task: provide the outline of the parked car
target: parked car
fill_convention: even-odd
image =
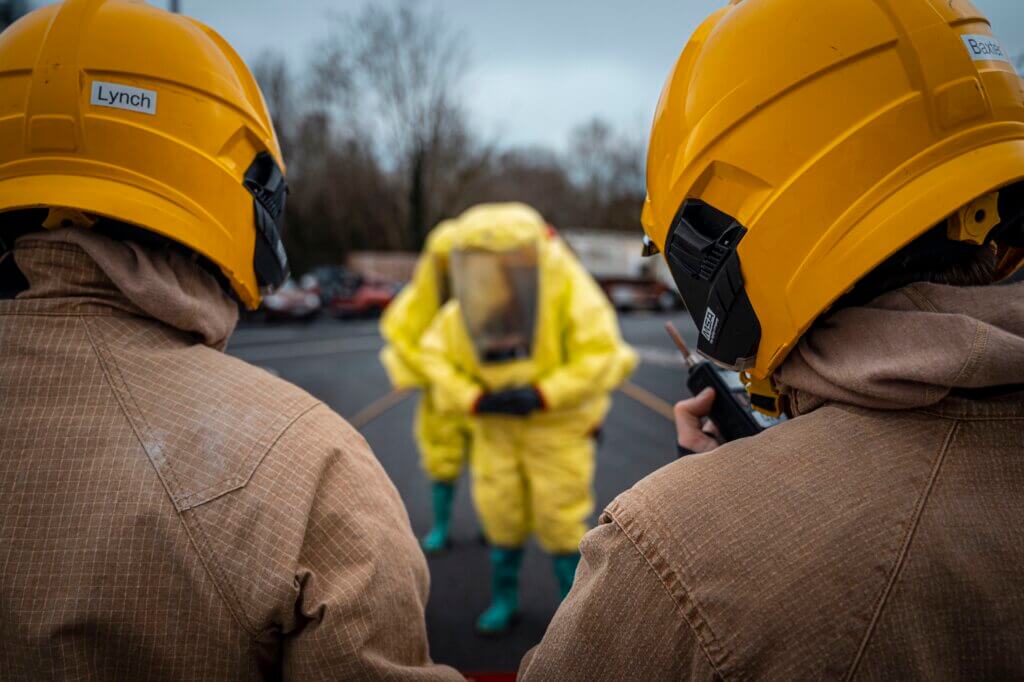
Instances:
[[[681,308],[682,300],[676,291],[658,280],[616,279],[601,279],[599,283],[617,310],[623,311],[630,310],[656,310],[665,312]]]
[[[289,278],[275,293],[264,297],[262,307],[265,317],[269,321],[302,320],[312,320],[320,313],[323,307],[319,295],[315,292],[301,286]]]
[[[305,288],[318,294],[324,308],[328,308],[331,301],[337,298],[351,298],[362,284],[362,277],[355,272],[343,266],[322,266],[312,270],[302,278],[308,283]]]
[[[401,287],[390,283],[373,282],[364,280],[351,296],[336,296],[329,301],[328,310],[337,317],[343,318],[364,317],[378,317],[391,302],[397,294]]]
[[[369,280],[349,269],[342,266],[325,266],[314,270],[305,277],[310,278],[308,290],[316,292],[319,296],[323,307],[333,315],[340,318],[374,317],[380,315],[402,287],[393,283]]]

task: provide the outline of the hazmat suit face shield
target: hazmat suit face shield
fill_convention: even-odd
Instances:
[[[449,256],[449,271],[453,295],[459,301],[463,321],[474,346],[479,362],[486,364],[523,360],[531,357],[538,309],[539,279],[537,246],[532,244],[507,251],[493,251],[478,249],[454,251]]]

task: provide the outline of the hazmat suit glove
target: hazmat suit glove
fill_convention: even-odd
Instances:
[[[473,410],[475,414],[498,414],[516,416],[526,416],[536,411],[543,410],[545,406],[543,397],[534,386],[510,389],[493,393],[484,394],[477,402]]]

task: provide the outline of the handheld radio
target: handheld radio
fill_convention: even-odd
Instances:
[[[751,413],[740,401],[726,382],[717,368],[708,360],[695,360],[678,331],[671,322],[666,322],[665,327],[687,363],[689,375],[687,381],[688,388],[695,396],[709,386],[715,390],[715,397],[709,417],[717,427],[722,437],[726,442],[759,434],[763,429]]]

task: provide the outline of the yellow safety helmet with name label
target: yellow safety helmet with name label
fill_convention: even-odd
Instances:
[[[261,292],[281,284],[289,270],[279,235],[287,190],[279,145],[260,89],[242,60],[217,33],[197,22],[133,0],[69,0],[33,11],[0,34],[0,212],[49,207],[64,207],[137,226],[183,244],[218,266],[242,302],[252,309],[260,303]]]
[[[926,232],[949,220],[949,239],[998,244],[1002,274],[1009,275],[1022,261],[1019,224],[1012,239],[997,214],[1007,187],[1024,180],[1024,96],[1021,81],[983,15],[968,0],[735,0],[711,16],[692,36],[664,90],[653,127],[648,162],[648,198],[642,218],[650,249],[663,252],[700,333],[699,351],[724,366],[747,371],[747,381],[763,384],[817,317],[883,261]]]

